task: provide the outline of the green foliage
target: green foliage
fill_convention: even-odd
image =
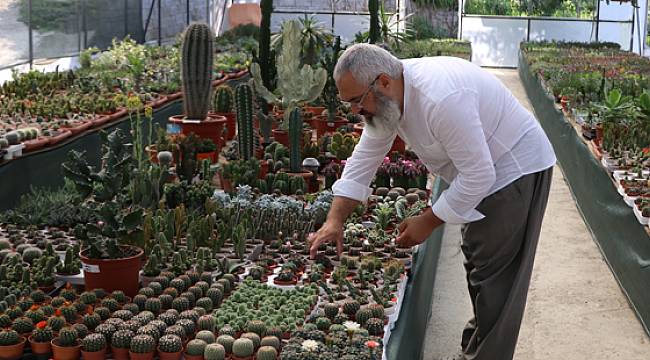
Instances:
[[[210,97],[212,86],[213,48],[214,36],[209,26],[203,23],[194,23],[189,25],[185,31],[182,44],[181,57],[181,75],[183,87],[184,99],[184,108],[185,116],[189,119],[202,120],[206,119],[210,106]]]

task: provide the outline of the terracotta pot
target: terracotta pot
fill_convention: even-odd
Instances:
[[[51,341],[52,350],[53,354],[53,358],[57,360],[76,360],[80,358],[81,350],[81,346],[77,345],[72,347],[63,347],[58,345],[58,338],[56,338]]]
[[[58,135],[49,137],[49,145],[54,145],[61,142],[71,136],[72,136],[72,132],[68,130],[59,130],[59,134]]]
[[[84,360],[104,360],[106,357],[106,348],[102,349],[102,350],[94,352],[87,352],[83,350],[81,351]]]
[[[177,115],[169,118],[169,122],[180,126],[182,134],[187,135],[194,132],[199,138],[208,139],[212,139],[215,144],[220,148],[224,146],[224,140],[222,136],[222,130],[226,123],[226,118],[215,113],[209,113],[207,118],[199,122],[187,122],[184,115]]]
[[[280,143],[286,147],[289,147],[288,131],[278,129],[274,129],[273,128],[272,133],[274,140]]]
[[[51,346],[51,342],[34,342],[31,335],[28,339],[33,353],[37,355],[45,355],[51,353],[52,349]]]
[[[82,251],[80,255],[84,268],[84,278],[86,290],[91,290],[97,288],[101,288],[109,292],[116,290],[122,290],[127,296],[133,296],[137,294],[139,289],[139,273],[142,263],[143,250],[137,247],[127,245],[123,245],[122,248],[131,248],[137,251],[137,255],[122,259],[90,259],[86,256],[87,250]]]
[[[211,164],[213,164],[217,162],[217,158],[216,151],[212,151],[214,152],[198,153],[197,154],[197,160],[199,163],[203,161],[205,159],[209,160]]]
[[[182,92],[180,91],[175,93],[169,94],[167,96],[168,101],[173,101],[178,99],[182,97]]]
[[[329,122],[327,117],[323,116],[318,116],[310,121],[310,126],[316,130],[318,138],[328,133],[335,132],[338,128],[342,126],[347,125],[348,121],[342,117],[336,117],[336,120],[332,122]]]
[[[305,112],[311,112],[314,116],[318,116],[322,114],[325,109],[325,107],[321,106],[307,106],[303,108]]]
[[[184,353],[183,356],[185,360],[203,360],[203,355],[189,355],[186,353]]]
[[[173,353],[163,352],[158,349],[157,353],[160,359],[161,360],[180,360],[182,356],[183,355],[181,351],[180,351]]]
[[[129,356],[130,360],[152,360],[154,356],[154,352],[146,353],[134,353],[130,351],[129,352]]]
[[[48,145],[50,141],[48,137],[38,137],[37,139],[29,140],[22,143],[26,146],[23,150],[24,153],[35,151],[40,149]]]
[[[296,285],[297,283],[297,278],[292,279],[294,280],[288,281],[281,281],[276,278],[274,278],[273,281],[274,284],[284,286],[292,285]]]
[[[247,357],[245,358],[241,358],[234,355],[232,355],[231,358],[231,360],[253,360],[254,358],[254,356]]]
[[[23,356],[23,352],[26,340],[23,336],[19,343],[15,345],[0,346],[0,359],[5,360],[15,360],[19,359]]]
[[[234,137],[236,133],[236,118],[235,113],[231,112],[226,113],[216,112],[217,115],[224,116],[226,119],[226,140],[232,140]]]
[[[218,174],[221,186],[224,191],[230,193],[234,191],[233,186],[231,181],[224,178],[223,177],[220,171],[219,174]]]
[[[113,360],[129,360],[129,349],[118,348],[114,347],[111,346]]]
[[[91,120],[93,129],[94,128],[99,127],[111,121],[111,120],[110,116],[104,115],[96,115],[96,117],[95,118]]]
[[[168,100],[169,99],[165,96],[161,96],[159,97],[148,104],[150,106],[153,108],[157,108],[165,104]]]
[[[93,122],[87,121],[83,122],[83,123],[68,127],[62,127],[63,129],[68,130],[72,132],[72,136],[74,136],[85,131],[89,129],[93,126]]]

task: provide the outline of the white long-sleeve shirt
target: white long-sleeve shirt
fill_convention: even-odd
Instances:
[[[341,178],[333,186],[334,195],[365,202],[372,192],[369,186],[377,170],[398,134],[420,158],[430,172],[439,176],[450,185],[432,206],[433,213],[446,223],[459,224],[476,221],[485,217],[474,208],[485,198],[525,175],[544,170],[554,165],[556,161],[553,149],[546,135],[533,115],[521,105],[508,89],[493,75],[467,61],[450,57],[403,59],[404,93],[404,112],[399,126],[394,134],[378,136],[376,132],[364,131],[352,155],[347,161]]]

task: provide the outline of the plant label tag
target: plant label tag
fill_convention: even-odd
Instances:
[[[84,272],[95,273],[99,273],[100,271],[99,266],[90,264],[82,263],[82,267],[84,271]]]
[[[167,133],[170,134],[180,134],[181,132],[181,128],[179,125],[175,124],[168,123],[167,126]]]
[[[333,122],[329,122],[328,121],[327,126],[331,128],[335,126],[335,123]]]
[[[200,124],[201,122],[201,120],[197,120],[183,119],[182,122],[184,124]]]

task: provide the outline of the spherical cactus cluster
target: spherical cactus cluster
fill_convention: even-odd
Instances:
[[[360,305],[358,301],[349,299],[344,302],[343,307],[343,312],[349,316],[349,317],[353,317],[355,316],[357,311],[360,309]]]
[[[169,326],[174,325],[178,319],[178,316],[175,314],[170,312],[166,312],[161,314],[158,316],[158,319],[164,322]]]
[[[161,335],[164,334],[165,331],[167,327],[167,324],[164,322],[158,319],[157,319],[149,322],[148,325],[156,327],[159,331]]]
[[[235,340],[232,336],[228,335],[221,335],[217,337],[216,342],[224,347],[227,353],[232,353],[232,351]]]
[[[46,326],[46,322],[44,327],[37,326],[37,327],[32,333],[32,337],[33,341],[41,343],[45,343],[48,342],[52,340],[54,336],[54,332],[51,327]]]
[[[140,327],[136,333],[137,335],[141,335],[141,334],[150,336],[156,340],[161,336],[161,332],[160,331],[156,326],[150,325],[146,325],[141,327]]]
[[[232,353],[236,356],[242,358],[246,358],[252,356],[254,353],[254,344],[252,340],[245,338],[240,338],[235,340],[232,346]]]
[[[254,346],[254,349],[256,349],[260,346],[261,340],[260,336],[255,333],[249,332],[242,334],[240,338],[249,339],[253,342]]]
[[[123,319],[121,320],[127,321],[131,319],[134,316],[132,312],[127,310],[116,310],[112,315],[113,317]]]
[[[94,312],[95,314],[99,315],[101,320],[108,320],[106,319],[110,318],[111,312],[108,308],[101,306],[96,308],[95,307]]]
[[[372,304],[367,307],[372,313],[372,317],[380,319],[383,319],[385,316],[385,312],[384,307],[380,304]]]
[[[141,310],[137,304],[133,303],[126,303],[128,304],[124,304],[122,307],[123,310],[126,310],[132,313],[132,315],[137,315]]]
[[[78,333],[74,328],[70,327],[64,327],[59,331],[58,342],[59,345],[65,347],[71,347],[77,345]]]
[[[87,335],[85,338],[83,338],[81,342],[83,350],[87,352],[96,352],[101,351],[107,347],[107,343],[106,339],[103,335],[96,333]]]
[[[132,331],[128,330],[117,330],[111,338],[111,346],[122,349],[129,349],[130,347],[131,339],[136,335]]]
[[[197,321],[197,326],[198,330],[206,330],[212,332],[214,332],[216,324],[215,318],[211,315],[202,315]]]
[[[125,294],[124,292],[119,290],[116,290],[111,293],[111,297],[117,301],[121,304],[125,303],[127,299]]]
[[[202,356],[204,353],[205,348],[207,344],[204,340],[198,339],[194,339],[190,341],[189,341],[186,347],[186,352],[188,355],[195,356]]]
[[[73,323],[72,327],[77,333],[77,338],[84,338],[89,332],[89,330],[84,324],[78,323],[74,324]]]
[[[179,319],[176,323],[176,325],[180,325],[184,329],[186,334],[193,334],[195,331],[195,322],[189,319]]]
[[[97,302],[97,297],[95,293],[93,292],[83,292],[80,296],[80,300],[83,304],[88,305],[93,305]]]
[[[372,318],[367,321],[366,325],[366,329],[367,329],[369,334],[373,336],[379,336],[383,333],[384,329],[384,325],[383,320],[376,318]]]
[[[211,343],[213,344],[208,344],[205,348],[203,356],[205,360],[224,360],[226,357],[226,352],[224,347],[220,344],[216,343]]]
[[[111,312],[117,311],[119,308],[119,303],[116,299],[112,298],[106,298],[101,301],[101,305],[104,307],[108,308]]]
[[[117,331],[116,327],[112,325],[107,323],[104,323],[97,326],[94,331],[97,333],[101,334],[107,339],[111,339],[112,335]]]
[[[277,351],[274,347],[268,346],[264,346],[259,348],[256,355],[256,359],[259,360],[276,360],[278,355]]]
[[[19,343],[20,341],[20,336],[17,331],[11,330],[4,330],[0,331],[0,346],[6,346],[15,345]]]
[[[133,303],[137,305],[140,311],[144,310],[146,308],[144,307],[147,299],[147,296],[140,294],[133,296]]]
[[[186,336],[186,334],[185,330],[182,326],[178,325],[173,325],[166,328],[164,334],[167,335],[174,335],[178,336],[182,338]]]
[[[41,290],[35,290],[30,293],[30,296],[34,302],[39,303],[39,304],[44,302],[46,297],[46,294]],[[36,249],[40,251],[40,249],[36,248],[34,249]],[[23,257],[24,259],[24,254]]]
[[[178,335],[166,335],[162,336],[159,340],[158,347],[160,352],[169,353],[176,353],[181,351],[183,346],[181,338]]]
[[[174,309],[180,312],[182,312],[190,309],[190,300],[185,297],[178,297],[174,299],[173,300],[171,306]]]
[[[184,291],[186,287],[185,283],[182,279],[178,278],[173,278],[175,279],[171,280],[169,286],[177,290],[178,293],[180,293]]]
[[[187,291],[192,293],[193,294],[195,299],[198,299],[202,297],[203,295],[203,290],[200,288],[196,286],[192,286],[188,288]]]
[[[148,298],[156,296],[154,290],[150,287],[142,287],[137,293],[145,296]]]
[[[266,325],[264,321],[258,320],[251,320],[246,324],[246,328],[248,332],[252,332],[255,333],[261,337],[265,336],[266,332]]]
[[[141,354],[154,352],[155,348],[156,342],[154,338],[148,335],[140,334],[141,335],[136,335],[131,339],[130,346],[130,351],[133,353],[137,353]]]
[[[227,324],[226,324],[219,329],[219,335],[229,335],[233,337],[235,336],[236,332],[236,330],[231,326]]]
[[[216,340],[214,333],[210,331],[206,330],[202,330],[197,333],[195,337],[197,339],[203,340],[204,341],[208,344],[214,343]]]
[[[30,318],[26,317],[19,317],[13,321],[12,328],[14,330],[20,334],[25,334],[31,332],[34,328],[34,324],[32,320]]]
[[[212,301],[213,306],[216,306],[220,304],[222,299],[223,299],[223,293],[220,289],[212,287],[213,288],[209,288],[206,292],[206,297],[210,298]]]
[[[173,304],[174,297],[168,294],[162,294],[157,298],[161,301],[161,305],[163,309],[170,309],[172,306],[172,302]]]
[[[29,310],[25,313],[25,317],[29,318],[32,322],[33,323],[35,324],[45,319],[45,315],[42,310],[38,309],[34,309],[36,310]]]

